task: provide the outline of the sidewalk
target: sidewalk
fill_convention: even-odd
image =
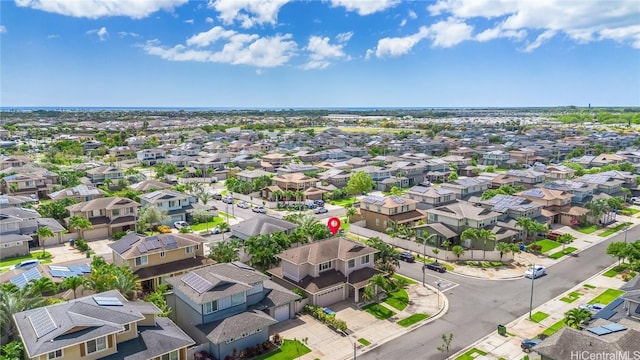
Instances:
[[[587,303],[609,288],[617,289],[625,283],[618,277],[613,278],[602,276],[603,272],[581,283],[559,296],[532,310],[532,315],[541,312],[549,316],[538,323],[529,320],[529,313],[505,325],[508,336],[501,336],[495,331],[450,358],[455,359],[470,349],[475,348],[487,353],[487,355],[479,355],[474,358],[480,360],[494,360],[498,359],[521,360],[525,354],[520,347],[521,341],[525,339],[534,338],[548,328],[564,318],[564,313],[583,304]],[[572,292],[581,294],[574,302],[567,302],[559,299],[564,298]],[[590,287],[584,287],[585,283]]]
[[[437,295],[437,289],[430,286],[424,287],[419,284],[412,284],[406,290],[409,296],[410,303],[404,310],[399,311],[381,302],[383,306],[397,312],[394,316],[386,320],[380,320],[349,302],[345,301],[332,305],[331,309],[336,312],[336,317],[345,321],[349,327],[348,336],[343,336],[332,330],[309,315],[302,315],[296,318],[279,323],[270,328],[271,334],[278,333],[284,338],[301,340],[313,351],[299,358],[303,360],[324,359],[351,359],[353,355],[353,349],[355,343],[357,355],[398,337],[418,327],[423,326],[443,315],[448,310],[448,302],[444,294]],[[405,328],[395,322],[417,313],[424,313],[431,316],[427,319]],[[371,344],[364,346],[358,339],[363,339]]]

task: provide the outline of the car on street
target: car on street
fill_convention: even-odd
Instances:
[[[326,213],[329,211],[325,208],[323,207],[319,207],[314,210],[314,214],[319,214]]]
[[[415,258],[414,255],[409,252],[403,252],[399,254],[400,260],[411,263],[415,262]]]
[[[598,312],[603,309],[606,305],[598,303],[594,303],[596,304],[583,304],[578,307],[581,309],[586,309],[593,312]]]
[[[237,204],[237,206],[240,208],[247,209],[251,206],[245,201],[242,201]]]
[[[266,208],[263,206],[255,206],[252,210],[253,212],[258,213],[266,214]]]
[[[20,263],[15,265],[10,268],[12,270],[25,270],[30,269],[35,267],[39,264],[39,260],[35,259],[31,260],[27,260],[23,261]]]
[[[635,204],[640,204],[640,197],[631,197],[629,200],[630,203]]]
[[[211,230],[211,234],[219,234],[227,232],[231,231],[230,230],[230,228],[226,227],[222,229],[218,226],[216,226]]]
[[[433,263],[428,263],[423,266],[423,269],[427,269],[435,271],[442,273],[446,272],[446,267],[443,265],[437,262],[431,262]]]
[[[218,193],[213,193],[212,195],[212,199],[217,200],[221,200],[223,199],[222,194]]]
[[[222,198],[222,202],[226,203],[227,204],[233,204],[234,202],[234,198],[230,196],[229,196]]]
[[[324,207],[325,203],[323,200],[314,200],[314,204],[319,207]]]
[[[529,353],[532,348],[542,342],[542,340],[533,338],[535,339],[523,339],[521,342],[521,348],[524,352]]]
[[[526,278],[532,278],[534,279],[545,275],[545,267],[543,266],[537,265],[539,266],[531,266],[525,271],[524,276]]]
[[[174,227],[179,230],[182,228],[187,227],[189,227],[189,224],[185,221],[179,221],[174,223]]]

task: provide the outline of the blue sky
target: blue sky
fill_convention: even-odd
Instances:
[[[251,107],[401,107],[522,106],[640,106],[640,6],[636,0],[581,1],[575,0],[518,1],[506,0],[446,0],[403,2],[395,0],[314,0],[307,1],[259,0],[20,0],[0,2],[0,103],[1,107],[30,106]]]

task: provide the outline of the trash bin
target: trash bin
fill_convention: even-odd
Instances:
[[[526,251],[526,245],[524,244],[520,244],[519,248],[520,250],[521,251]]]
[[[69,242],[70,246],[73,247],[74,247],[75,243],[75,239],[70,239]]]
[[[506,327],[503,325],[499,325],[497,326],[497,330],[499,334],[499,335],[504,336],[506,336]]]

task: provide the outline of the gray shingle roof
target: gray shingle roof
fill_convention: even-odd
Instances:
[[[297,225],[294,224],[287,221],[269,216],[255,216],[230,227],[235,232],[242,234],[248,237],[255,236],[262,234],[268,234],[296,229]]]
[[[268,315],[260,311],[254,311],[252,312],[245,312],[232,316],[226,318],[222,320],[197,326],[203,333],[207,334],[207,339],[216,344],[224,342],[246,333],[267,327],[278,322]]]

